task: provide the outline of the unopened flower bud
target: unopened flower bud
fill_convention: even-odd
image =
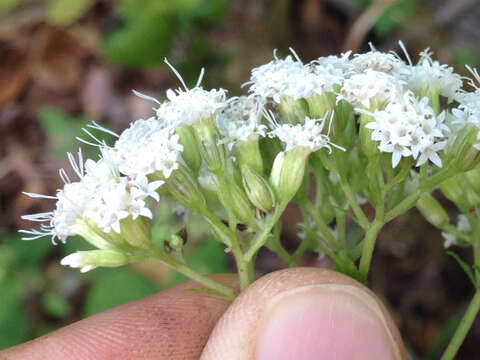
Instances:
[[[263,162],[262,155],[260,151],[259,142],[258,139],[239,142],[235,145],[235,152],[237,159],[238,163],[240,167],[247,166],[260,174],[263,174]]]
[[[477,137],[478,131],[477,127],[471,125],[467,125],[458,132],[451,150],[448,157],[449,163],[459,172],[464,172],[473,169],[480,161],[480,152],[474,145],[478,143]]]
[[[254,206],[265,212],[269,212],[274,208],[275,204],[275,195],[273,191],[267,181],[260,175],[252,169],[247,166],[242,166],[242,176],[243,184],[247,195],[250,200]]]
[[[208,170],[214,173],[224,171],[226,162],[225,157],[225,150],[223,145],[219,145],[219,133],[212,118],[205,118],[197,121],[192,125],[199,148],[199,152]]]
[[[177,251],[181,251],[185,245],[185,241],[180,235],[176,234],[172,234],[172,235],[169,240],[164,242],[164,247],[167,252],[171,252],[173,250]]]
[[[206,207],[206,201],[201,191],[200,186],[189,168],[181,165],[167,180],[165,184],[171,196],[182,205],[196,212],[202,213]]]
[[[179,137],[179,143],[183,146],[182,157],[187,165],[192,169],[195,174],[198,174],[201,164],[202,160],[201,156],[199,152],[199,147],[193,130],[191,126],[185,125],[178,125],[175,130]]]
[[[142,216],[138,216],[135,220],[131,217],[128,217],[120,221],[121,236],[132,246],[136,248],[140,248],[147,249],[152,248],[154,245],[152,241],[151,236],[150,221]]]
[[[281,98],[279,106],[279,111],[282,117],[283,123],[297,124],[301,124],[305,118],[308,114],[308,108],[307,104],[304,99],[295,99],[292,97],[285,96]]]
[[[465,189],[469,186],[464,177],[458,175],[450,178],[446,180],[439,186],[443,194],[450,200],[456,204],[465,206],[468,202],[466,196]]]
[[[322,118],[328,114],[333,112],[335,105],[335,97],[334,93],[330,92],[326,92],[320,95],[316,94],[311,97],[306,99],[308,106],[309,113],[308,114],[310,118]]]
[[[308,157],[310,153],[307,149],[300,147],[285,152],[279,153],[274,162],[270,178],[271,178],[271,183],[282,200],[289,200],[296,194],[302,183],[305,173]]]
[[[429,193],[425,193],[420,196],[417,202],[416,207],[428,222],[437,227],[441,228],[449,223],[450,219],[447,213],[440,203]]]
[[[230,197],[231,201],[232,210],[237,219],[246,224],[253,224],[254,220],[253,213],[254,215],[254,210],[252,205],[244,192],[235,182],[232,181],[227,183],[228,189],[228,194],[218,193],[219,198],[221,199],[222,203],[225,203],[225,197],[228,196]]]
[[[470,185],[475,192],[480,195],[480,166],[476,166],[474,169],[467,172],[464,175]]]
[[[61,264],[67,266],[74,268],[80,268],[80,272],[86,272],[98,267],[116,267],[121,266],[129,262],[130,258],[122,252],[110,249],[104,249],[102,250],[78,251],[65,257],[61,260]]]
[[[361,114],[360,117],[359,140],[359,146],[362,152],[369,158],[373,158],[379,154],[378,146],[377,142],[371,139],[372,134],[372,130],[365,127],[365,125],[371,121],[374,121],[370,115],[365,114]]]

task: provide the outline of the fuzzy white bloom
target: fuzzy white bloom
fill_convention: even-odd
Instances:
[[[208,91],[203,89],[200,85],[202,81],[204,73],[204,69],[201,70],[196,86],[190,90],[186,85],[183,79],[177,70],[165,59],[164,61],[178,78],[183,87],[174,90],[170,89],[166,92],[167,101],[161,102],[154,98],[134,91],[136,95],[147,100],[157,103],[159,106],[155,109],[157,117],[165,127],[174,128],[180,124],[191,125],[201,119],[209,118],[216,115],[225,105],[226,93],[226,89],[212,89]]]
[[[345,80],[344,84],[339,93],[337,100],[343,99],[349,102],[356,107],[362,107],[369,110],[372,106],[377,107],[381,107],[386,103],[393,102],[404,93],[403,87],[404,83],[396,77],[383,72],[371,70],[366,70],[364,73],[356,74]]]
[[[387,73],[396,76],[401,77],[407,71],[405,62],[399,58],[396,54],[392,52],[388,53],[381,52],[376,50],[372,45],[372,50],[366,53],[362,54],[355,54],[351,62],[355,68],[357,72],[364,72],[368,70],[372,70]]]
[[[420,166],[429,160],[441,168],[442,164],[438,152],[444,149],[446,145],[445,138],[450,129],[444,124],[445,112],[436,116],[434,111],[428,104],[427,96],[420,100],[416,99],[411,92],[407,92],[400,101],[388,103],[384,110],[377,110],[372,114],[374,121],[367,123],[366,127],[373,130],[372,135],[372,140],[379,141],[378,149],[383,152],[392,153],[392,167],[396,167],[400,161],[402,157],[412,157],[417,160],[416,166]]]
[[[333,62],[328,66],[321,66],[316,62],[309,65],[304,65],[294,53],[296,60],[292,56],[288,56],[284,59],[279,59],[275,56],[274,60],[266,64],[260,66],[252,70],[250,80],[243,85],[250,85],[250,92],[263,98],[267,99],[271,99],[276,103],[280,103],[282,97],[289,97],[294,99],[309,98],[317,94],[320,95],[326,92],[330,92],[334,90],[334,85],[341,83],[343,79],[343,72],[333,66]]]
[[[456,100],[459,104],[457,108],[452,108],[452,114],[454,118],[452,122],[453,125],[460,127],[470,123],[480,129],[480,89],[474,81],[475,79],[480,84],[480,76],[477,70],[467,66],[468,70],[473,74],[474,80],[470,80],[469,84],[476,89],[472,92],[461,91],[457,93]],[[480,130],[477,136],[479,143],[474,145],[474,147],[480,150]]]
[[[328,134],[330,129],[325,130],[325,126],[327,122],[328,113],[325,117],[318,119],[313,119],[306,117],[303,124],[279,124],[274,118],[273,114],[270,111],[266,116],[270,123],[272,129],[268,135],[271,137],[277,137],[285,146],[285,152],[297,148],[305,148],[310,152],[314,152],[322,148],[327,148],[331,152],[333,147],[343,150],[343,148],[331,142]],[[328,120],[330,125],[333,118],[333,112],[331,116]]]
[[[111,163],[103,158],[96,162],[89,159],[84,164],[80,151],[78,164],[69,153],[69,157],[72,165],[80,180],[72,183],[64,171],[60,171],[61,176],[65,183],[63,189],[58,190],[55,197],[32,194],[26,194],[35,197],[44,197],[57,200],[55,209],[51,212],[22,216],[28,220],[42,222],[40,229],[22,230],[20,231],[29,235],[22,239],[31,240],[44,236],[51,236],[53,244],[58,239],[64,243],[69,236],[78,235],[79,226],[86,226],[86,223],[93,223],[102,231],[106,233],[113,231],[120,233],[120,221],[130,216],[135,220],[139,215],[152,219],[152,213],[147,204],[147,198],[160,199],[155,190],[164,183],[160,181],[148,182],[145,178],[140,176],[134,179],[120,175],[118,169]]]
[[[263,117],[264,105],[264,101],[259,96],[250,96],[243,96],[230,99],[226,107],[217,115],[216,120],[217,126],[220,133],[223,137],[220,141],[221,144],[226,144],[230,151],[235,143],[255,139],[266,135],[267,126],[261,123]]]
[[[463,84],[462,77],[454,72],[454,69],[446,64],[440,64],[437,60],[433,60],[431,56],[433,54],[426,48],[420,55],[420,59],[416,65],[408,67],[407,81],[409,89],[416,91],[430,91],[437,92],[441,95],[447,98],[449,103],[456,98],[458,91],[462,88]]]
[[[124,131],[116,142],[113,151],[117,152],[120,159],[119,164],[119,169],[123,174],[134,177],[141,176],[145,176],[158,171],[162,173],[164,178],[168,178],[174,170],[178,169],[183,146],[179,142],[179,136],[175,133],[173,128],[166,127],[159,121],[154,118],[144,120],[138,120],[132,123],[129,128]]]
[[[457,223],[456,228],[460,231],[469,234],[472,230],[471,225],[467,217],[463,214],[459,214],[457,219]],[[442,232],[441,234],[444,239],[444,248],[447,248],[453,245],[457,245],[458,243],[457,238],[454,234],[446,232]]]
[[[177,126],[181,124],[191,125],[198,120],[208,118],[215,115],[225,106],[226,90],[222,89],[214,89],[207,91],[200,87],[195,87],[194,89],[178,89],[174,90],[170,89],[166,93],[168,101],[163,102],[156,111],[158,119],[173,127]]]

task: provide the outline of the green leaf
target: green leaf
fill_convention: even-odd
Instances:
[[[96,0],[52,0],[49,5],[47,11],[46,17],[48,22],[53,25],[62,26],[70,25],[75,22],[81,17],[89,11],[91,7],[95,4]]]
[[[21,0],[0,0],[0,15],[4,16],[5,15],[9,15],[7,14],[15,8],[15,7],[19,5],[20,1]]]
[[[468,277],[471,281],[475,288],[477,287],[477,284],[471,268],[470,265],[465,262],[455,253],[451,251],[447,251],[446,253],[450,256],[454,258],[464,271],[467,275]]]
[[[136,273],[129,268],[110,268],[96,269],[92,275],[94,279],[92,287],[87,297],[83,315],[88,316],[100,312],[123,303],[139,299],[148,295],[152,294],[158,290],[158,287],[142,276]]]

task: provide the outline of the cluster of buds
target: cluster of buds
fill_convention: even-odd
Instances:
[[[311,170],[316,180],[317,201],[312,206],[325,224],[330,224],[337,209],[345,209],[345,200],[368,201],[376,207],[384,185],[395,193],[387,204],[392,209],[406,193],[404,184],[409,174],[428,176],[445,166],[450,170],[450,175],[469,181],[478,162],[480,111],[476,81],[480,80],[477,72],[472,69],[474,91],[465,91],[461,77],[450,67],[434,61],[428,51],[422,52],[418,63],[413,64],[406,53],[407,63],[394,53],[384,53],[372,48],[368,53],[323,57],[306,64],[302,62],[295,52],[283,59],[275,57],[272,61],[252,70],[248,95],[229,98],[225,89],[206,90],[202,87],[203,69],[195,87],[188,88],[176,70],[168,64],[180,80],[182,88],[167,91],[163,101],[138,93],[140,97],[155,104],[153,117],[136,121],[119,135],[96,124],[89,126],[96,131],[106,131],[117,138],[111,146],[99,140],[87,129],[93,141],[85,141],[99,148],[101,155],[98,161],[69,157],[78,180],[71,181],[64,170],[59,171],[66,186],[48,199],[56,199],[56,207],[52,212],[23,216],[29,220],[43,222],[40,229],[24,230],[26,240],[48,235],[63,242],[70,236],[81,235],[97,249],[73,254],[63,259],[61,263],[87,271],[99,266],[117,266],[151,256],[159,251],[152,241],[151,224],[157,202],[166,197],[203,216],[212,228],[215,238],[236,251],[235,241],[240,240],[239,250],[248,260],[258,244],[265,245],[274,226],[288,203],[294,198],[304,206],[310,195],[308,187]],[[329,233],[324,248],[337,250],[334,236]],[[233,225],[243,224],[245,236],[239,236]],[[445,220],[443,216],[430,216],[431,221],[439,223]],[[387,184],[378,181],[379,173],[387,179]],[[348,183],[354,193],[343,193]],[[422,198],[421,204],[431,203],[431,199]],[[448,197],[454,195],[441,187]],[[181,242],[173,241],[172,249]]]

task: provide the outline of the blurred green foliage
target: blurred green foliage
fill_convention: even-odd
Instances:
[[[391,2],[393,3],[380,15],[375,24],[373,30],[376,36],[382,39],[387,37],[396,29],[408,22],[418,8],[422,1],[420,0],[400,0]],[[372,0],[349,0],[354,4],[362,8],[368,8],[376,1]]]
[[[179,0],[175,1],[163,0],[122,0],[117,2],[116,11],[122,22],[120,26],[107,35],[105,42],[105,52],[112,61],[125,65],[140,67],[151,66],[160,64],[170,51],[175,40],[182,38],[188,40],[187,47],[199,48],[196,44],[202,43],[202,47],[207,44],[200,28],[217,23],[224,15],[227,5],[227,0]],[[206,56],[208,48],[195,56],[196,58]]]

